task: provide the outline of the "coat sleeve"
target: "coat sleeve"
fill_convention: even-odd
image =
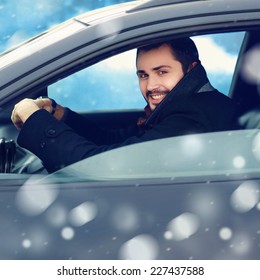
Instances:
[[[134,136],[129,138],[126,140],[119,143],[110,145],[98,144],[88,139],[88,134],[84,137],[76,133],[74,129],[62,122],[57,120],[45,110],[38,110],[27,119],[22,128],[19,134],[17,141],[20,146],[29,150],[42,160],[43,163],[48,172],[53,172],[65,166],[69,165],[78,161],[103,152],[126,145],[140,142],[138,138]],[[105,135],[103,131],[99,136]]]
[[[183,134],[180,131],[184,132],[186,127],[194,127],[195,123],[194,120],[186,119],[180,128],[179,116],[171,116],[151,129],[139,136],[132,136],[120,142],[108,145],[98,144],[90,140],[87,135],[82,136],[76,133],[75,130],[66,124],[57,120],[45,110],[38,110],[27,119],[20,132],[17,140],[19,145],[29,150],[42,160],[43,163],[48,172],[53,172],[61,168],[94,155],[110,150],[132,144]]]
[[[79,135],[98,145],[110,145],[115,143],[119,143],[123,141],[129,137],[138,134],[138,130],[135,124],[130,127],[126,129],[114,130],[101,127],[95,123],[86,116],[83,116],[73,111],[66,107],[66,116],[63,122],[70,127]]]

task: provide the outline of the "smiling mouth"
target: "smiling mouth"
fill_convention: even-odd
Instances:
[[[147,97],[150,103],[155,104],[153,105],[158,105],[166,96],[168,93],[168,91],[156,91],[152,92],[147,92]]]
[[[158,100],[163,99],[166,95],[166,93],[162,93],[158,94],[150,94],[149,97],[154,100]]]

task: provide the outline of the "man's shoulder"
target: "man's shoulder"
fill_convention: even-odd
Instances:
[[[226,104],[231,106],[235,106],[235,102],[229,97],[226,95],[222,93],[217,90],[212,90],[214,91],[208,91],[195,93],[189,96],[191,102],[195,104],[198,103],[203,102],[201,103],[215,104]]]

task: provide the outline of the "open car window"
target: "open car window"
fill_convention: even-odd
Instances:
[[[111,110],[132,109],[140,109],[145,106],[145,102],[139,90],[138,81],[136,74],[135,62],[136,58],[136,50],[131,50],[100,62],[92,66],[78,72],[50,86],[48,90],[48,95],[59,103],[69,107],[74,110],[79,111]],[[225,94],[228,95],[237,59],[244,36],[244,32],[236,32],[234,33],[227,33],[192,37],[198,48],[201,60],[203,65],[206,69],[212,85]]]

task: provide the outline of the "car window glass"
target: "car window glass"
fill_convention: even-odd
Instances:
[[[145,102],[139,90],[138,81],[136,75],[135,62],[136,50],[131,50],[100,62],[92,66],[82,70],[50,86],[48,90],[50,97],[54,98],[57,102],[74,110],[79,111],[134,109],[142,108],[145,106]],[[212,85],[225,94],[228,94],[235,65],[244,35],[243,31],[235,33],[230,33],[209,35],[193,37],[199,51],[202,63],[206,69]]]
[[[74,175],[77,179],[84,178],[84,180],[95,181],[126,179],[165,178],[188,178],[195,176],[199,177],[209,175],[214,176],[219,175],[230,176],[237,174],[255,172],[259,172],[259,160],[260,158],[258,145],[260,137],[259,130],[237,130],[211,133],[188,135],[149,141],[112,150],[102,153],[78,162],[59,171],[57,171],[58,179],[66,174],[66,178]],[[158,154],[153,152],[161,150]]]

